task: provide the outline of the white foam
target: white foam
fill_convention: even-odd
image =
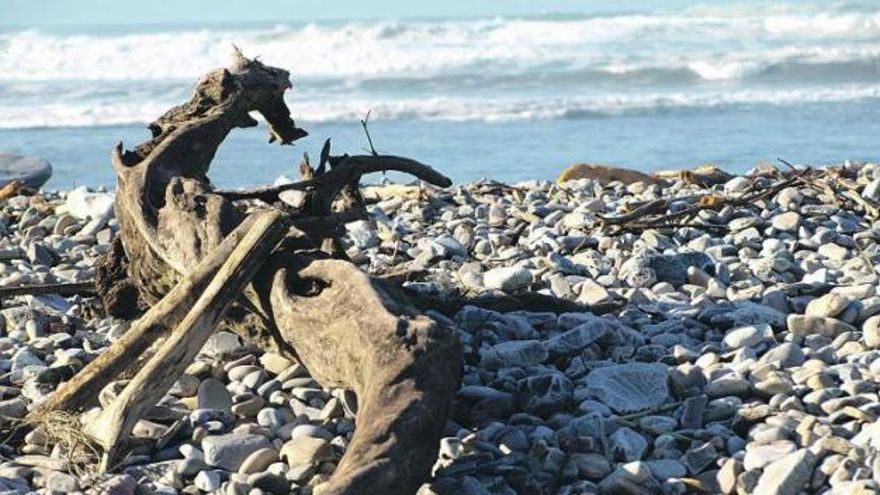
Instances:
[[[747,11],[708,11],[696,16],[692,11],[677,14],[635,15],[563,19],[495,19],[481,20],[285,25],[257,29],[197,30],[102,36],[92,34],[56,35],[34,30],[0,34],[0,81],[82,80],[189,80],[208,69],[226,63],[232,42],[241,46],[247,54],[259,55],[272,64],[292,68],[296,77],[316,78],[396,76],[429,76],[461,71],[538,70],[551,65],[557,68],[578,68],[627,64],[652,65],[658,68],[694,65],[710,79],[742,77],[740,69],[705,69],[707,62],[733,54],[760,66],[786,48],[792,60],[809,59],[817,50],[834,49],[847,59],[864,52],[875,57],[880,41],[880,8],[865,11],[755,8]]]
[[[550,98],[516,97],[488,99],[484,98],[446,97],[399,99],[356,99],[340,97],[318,101],[291,100],[296,120],[310,122],[357,122],[369,108],[373,120],[415,119],[432,121],[482,121],[489,122],[606,116],[674,109],[754,104],[771,105],[787,105],[852,101],[880,97],[880,85],[796,89],[720,91],[703,93],[677,92],[642,94],[607,94],[591,96]],[[114,104],[96,105],[84,103],[47,103],[36,107],[0,104],[0,129],[48,127],[76,127],[106,125],[139,124],[150,122],[168,108],[168,104],[119,102]]]
[[[185,97],[197,75],[227,63],[233,42],[270,64],[292,69],[294,114],[314,122],[358,119],[370,107],[378,119],[497,120],[557,118],[595,113],[602,115],[670,108],[750,103],[793,104],[816,101],[841,101],[878,97],[874,67],[880,60],[880,7],[753,5],[691,8],[683,12],[570,18],[534,18],[304,24],[217,30],[177,30],[122,34],[56,34],[34,30],[0,33],[0,128],[110,125],[148,122]],[[783,83],[772,76],[782,73]]]

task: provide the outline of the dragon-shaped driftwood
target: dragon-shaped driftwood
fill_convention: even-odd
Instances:
[[[306,135],[294,122],[282,96],[291,85],[288,72],[236,54],[233,67],[211,71],[198,82],[191,100],[168,111],[149,127],[153,138],[128,152],[119,144],[110,157],[118,179],[115,210],[121,232],[99,270],[99,290],[109,311],[120,316],[146,310],[126,334],[30,415],[34,421],[53,411],[79,412],[95,404],[96,392],[113,380],[132,378],[123,391],[86,430],[105,450],[105,469],[119,459],[138,414],[156,403],[183,371],[220,320],[259,345],[296,357],[323,386],[349,388],[358,395],[357,428],[331,479],[316,489],[320,493],[414,493],[429,475],[450,405],[460,380],[461,352],[454,330],[416,311],[399,288],[368,276],[346,260],[335,259],[322,250],[346,222],[365,215],[357,188],[361,174],[397,169],[439,186],[449,186],[449,180],[429,167],[407,158],[371,155],[332,157],[326,145],[318,168],[304,167],[305,180],[284,187],[225,193],[215,190],[206,175],[218,147],[232,129],[258,125],[249,112],[259,112],[269,125],[270,140],[286,145]],[[277,194],[290,188],[304,192],[301,208],[280,205]]]

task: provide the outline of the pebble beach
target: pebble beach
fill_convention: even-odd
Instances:
[[[880,492],[880,271],[879,164],[846,162],[827,175],[772,189],[795,172],[763,166],[716,185],[696,184],[684,176],[667,184],[599,182],[584,178],[561,183],[532,181],[509,185],[486,180],[440,189],[419,189],[415,195],[388,187],[369,208],[370,219],[349,224],[344,242],[348,257],[371,274],[407,273],[405,285],[422,294],[441,297],[536,292],[578,305],[580,311],[520,310],[505,313],[467,304],[452,315],[429,310],[427,314],[456,328],[464,351],[463,379],[441,442],[432,478],[418,494],[469,494],[843,494]],[[322,388],[301,364],[262,350],[221,328],[157,407],[135,426],[132,452],[112,474],[95,474],[65,446],[34,429],[21,445],[0,444],[0,493],[311,494],[333,471],[356,427],[357,403],[348,391]],[[0,311],[0,420],[5,431],[126,331],[131,322],[99,316],[90,297],[49,295],[4,297]],[[111,191],[81,189],[7,198],[0,206],[0,287],[88,281],[116,234]],[[672,227],[632,229],[606,221],[663,199],[667,215],[701,204],[708,206]],[[728,201],[762,190],[774,192],[751,202]],[[95,391],[105,406],[121,387]],[[830,179],[845,183],[848,196],[824,185]],[[83,423],[100,410],[84,413]]]

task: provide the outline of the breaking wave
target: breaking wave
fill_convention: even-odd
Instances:
[[[799,5],[699,7],[676,12],[597,16],[559,16],[427,21],[307,23],[213,29],[186,29],[61,32],[30,30],[0,32],[0,128],[55,126],[91,126],[150,121],[164,109],[186,97],[193,78],[210,68],[226,64],[233,43],[271,64],[293,69],[295,112],[312,121],[351,119],[371,107],[378,118],[402,119],[488,120],[585,117],[688,107],[740,104],[787,104],[877,98],[880,69],[880,8],[849,5],[821,6]]]

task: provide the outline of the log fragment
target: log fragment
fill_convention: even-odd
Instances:
[[[331,259],[317,260],[287,253],[277,253],[268,269],[272,275],[260,289],[270,291],[273,316],[283,337],[295,347],[312,376],[322,384],[353,388],[358,398],[357,429],[333,476],[320,490],[321,494],[393,493],[414,493],[426,478],[435,459],[442,430],[460,380],[462,352],[454,331],[415,311],[403,294],[392,286],[373,280],[350,263]]]
[[[46,411],[59,410],[71,412],[77,412],[97,404],[98,393],[110,382],[125,377],[136,364],[136,359],[144,354],[150,346],[164,338],[168,333],[189,311],[220,268],[254,224],[254,219],[247,219],[219,245],[213,253],[204,259],[171,291],[160,301],[152,307],[106,350],[70,380],[61,384],[49,398],[29,414],[29,419],[36,420]]]
[[[120,452],[125,445],[132,428],[148,409],[156,404],[182,374],[204,345],[231,304],[265,261],[285,232],[284,224],[275,210],[257,213],[252,226],[229,255],[183,320],[165,340],[153,355],[108,407],[101,412],[97,419],[86,426],[86,432],[105,449],[101,470],[115,465]]]

